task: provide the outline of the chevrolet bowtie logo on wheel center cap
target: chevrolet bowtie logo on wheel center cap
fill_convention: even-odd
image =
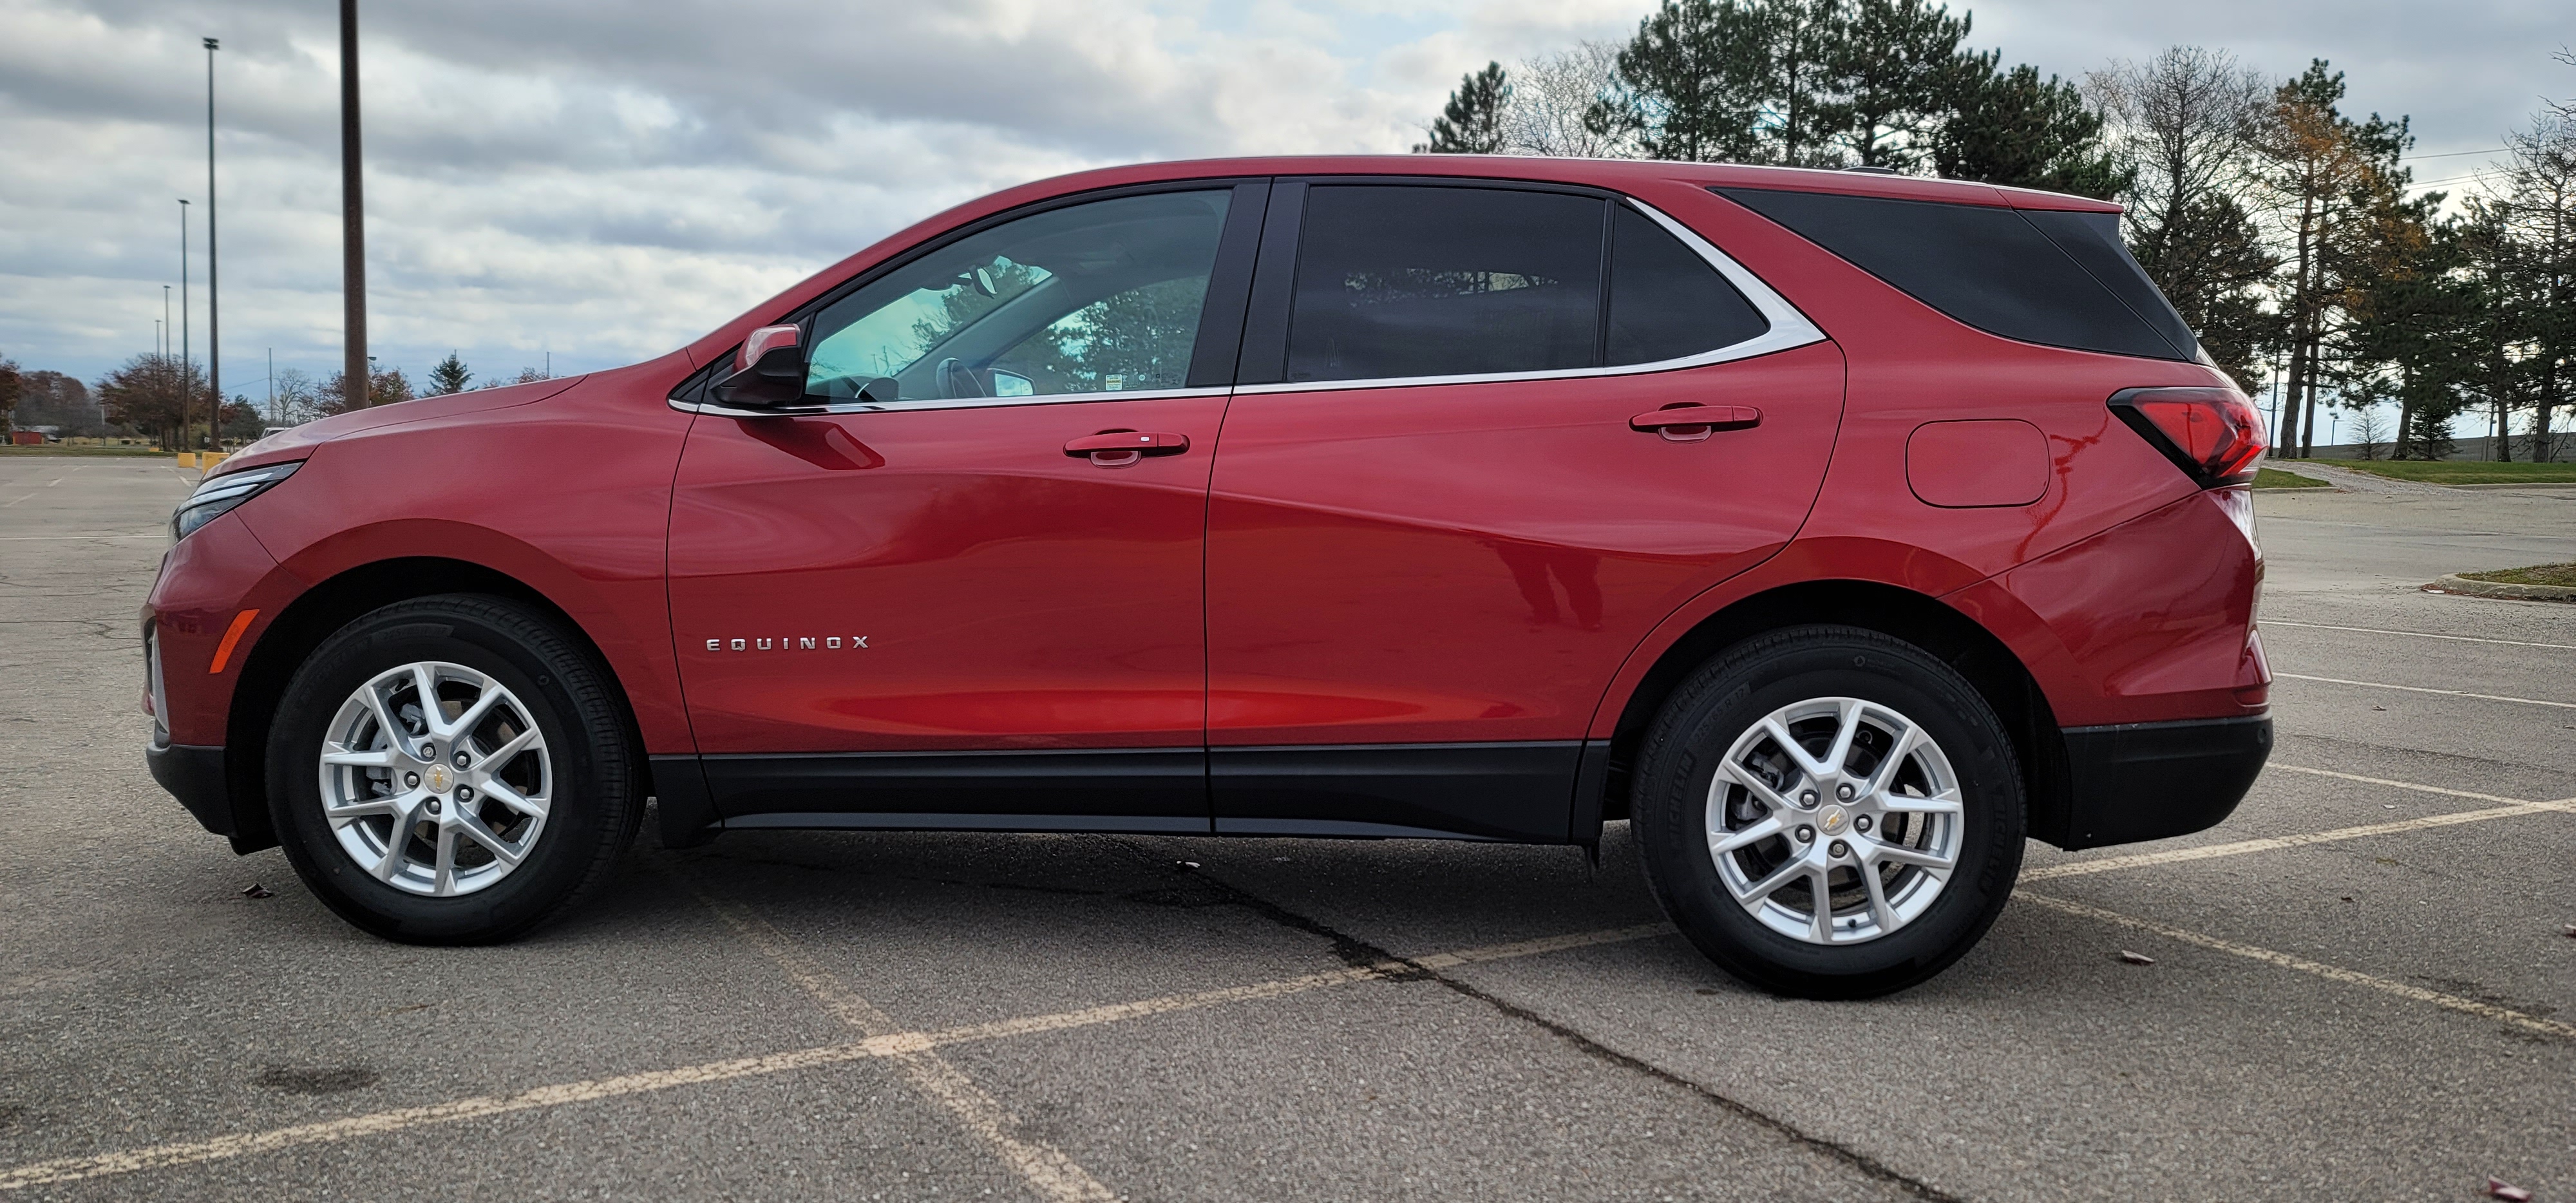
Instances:
[[[445,793],[452,783],[452,777],[448,769],[443,765],[432,764],[427,771],[427,786],[432,793]]]
[[[1829,835],[1837,835],[1842,832],[1848,821],[1847,813],[1841,807],[1829,807],[1823,811],[1818,820],[1818,825],[1822,831]]]

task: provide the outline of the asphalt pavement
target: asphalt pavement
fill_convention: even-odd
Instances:
[[[435,951],[375,941],[330,916],[273,851],[236,859],[148,779],[136,615],[191,474],[157,460],[0,457],[0,1198],[1366,1199],[2479,1199],[2490,1174],[2550,1200],[2576,1200],[2576,938],[2576,607],[2423,594],[2439,572],[2576,559],[2576,489],[2262,493],[2269,578],[2262,612],[2280,737],[2272,764],[2232,820],[2196,837],[2071,855],[2033,844],[2023,885],[1986,941],[1946,975],[1896,998],[1833,1004],[1774,999],[1734,984],[1673,935],[1646,894],[1624,825],[1613,825],[1596,868],[1579,850],[1448,843],[842,833],[734,833],[685,853],[640,846],[609,891],[575,916],[508,947]]]

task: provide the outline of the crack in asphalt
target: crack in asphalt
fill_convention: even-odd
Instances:
[[[1507,1016],[1544,1030],[1592,1058],[1689,1091],[1722,1110],[1849,1167],[1867,1177],[1937,1203],[1965,1203],[1960,1198],[1840,1142],[1808,1132],[1794,1124],[1684,1076],[1608,1046],[1578,1030],[1409,958],[1399,955],[1200,870],[1181,870],[1232,898],[1236,904],[1285,926],[1329,940],[1337,957],[1354,966],[1398,964],[1407,970],[1385,976],[1389,981],[1428,980],[1488,1006]],[[1155,860],[1151,853],[1117,836],[1097,837],[1141,860]]]

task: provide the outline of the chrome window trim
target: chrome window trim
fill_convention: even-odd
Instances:
[[[994,408],[1091,402],[1225,396],[1237,390],[1225,385],[1195,388],[1118,391],[999,398],[993,397],[907,400],[892,402],[837,401],[824,404],[759,408],[730,406],[715,402],[693,404],[669,397],[668,405],[678,412],[733,418],[776,418],[856,414],[861,413]]]
[[[1770,325],[1763,335],[1689,356],[1642,363],[1589,368],[1439,376],[1295,382],[1237,386],[1235,394],[1249,395],[1479,383],[1595,378],[1670,371],[1758,357],[1826,340],[1826,335],[1790,303],[1758,277],[1682,223],[1633,198],[1621,196],[1620,200],[1659,224],[1705,260],[1747,298]]]

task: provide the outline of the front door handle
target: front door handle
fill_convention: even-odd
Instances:
[[[1705,440],[1715,431],[1751,428],[1759,425],[1762,415],[1757,407],[1737,405],[1711,405],[1696,403],[1676,403],[1658,410],[1631,418],[1629,424],[1633,430],[1657,432],[1668,441],[1688,442]]]
[[[1071,440],[1064,445],[1064,453],[1071,457],[1088,457],[1095,465],[1103,467],[1123,467],[1131,465],[1148,456],[1166,456],[1186,452],[1191,446],[1186,434],[1127,430],[1110,430]]]

